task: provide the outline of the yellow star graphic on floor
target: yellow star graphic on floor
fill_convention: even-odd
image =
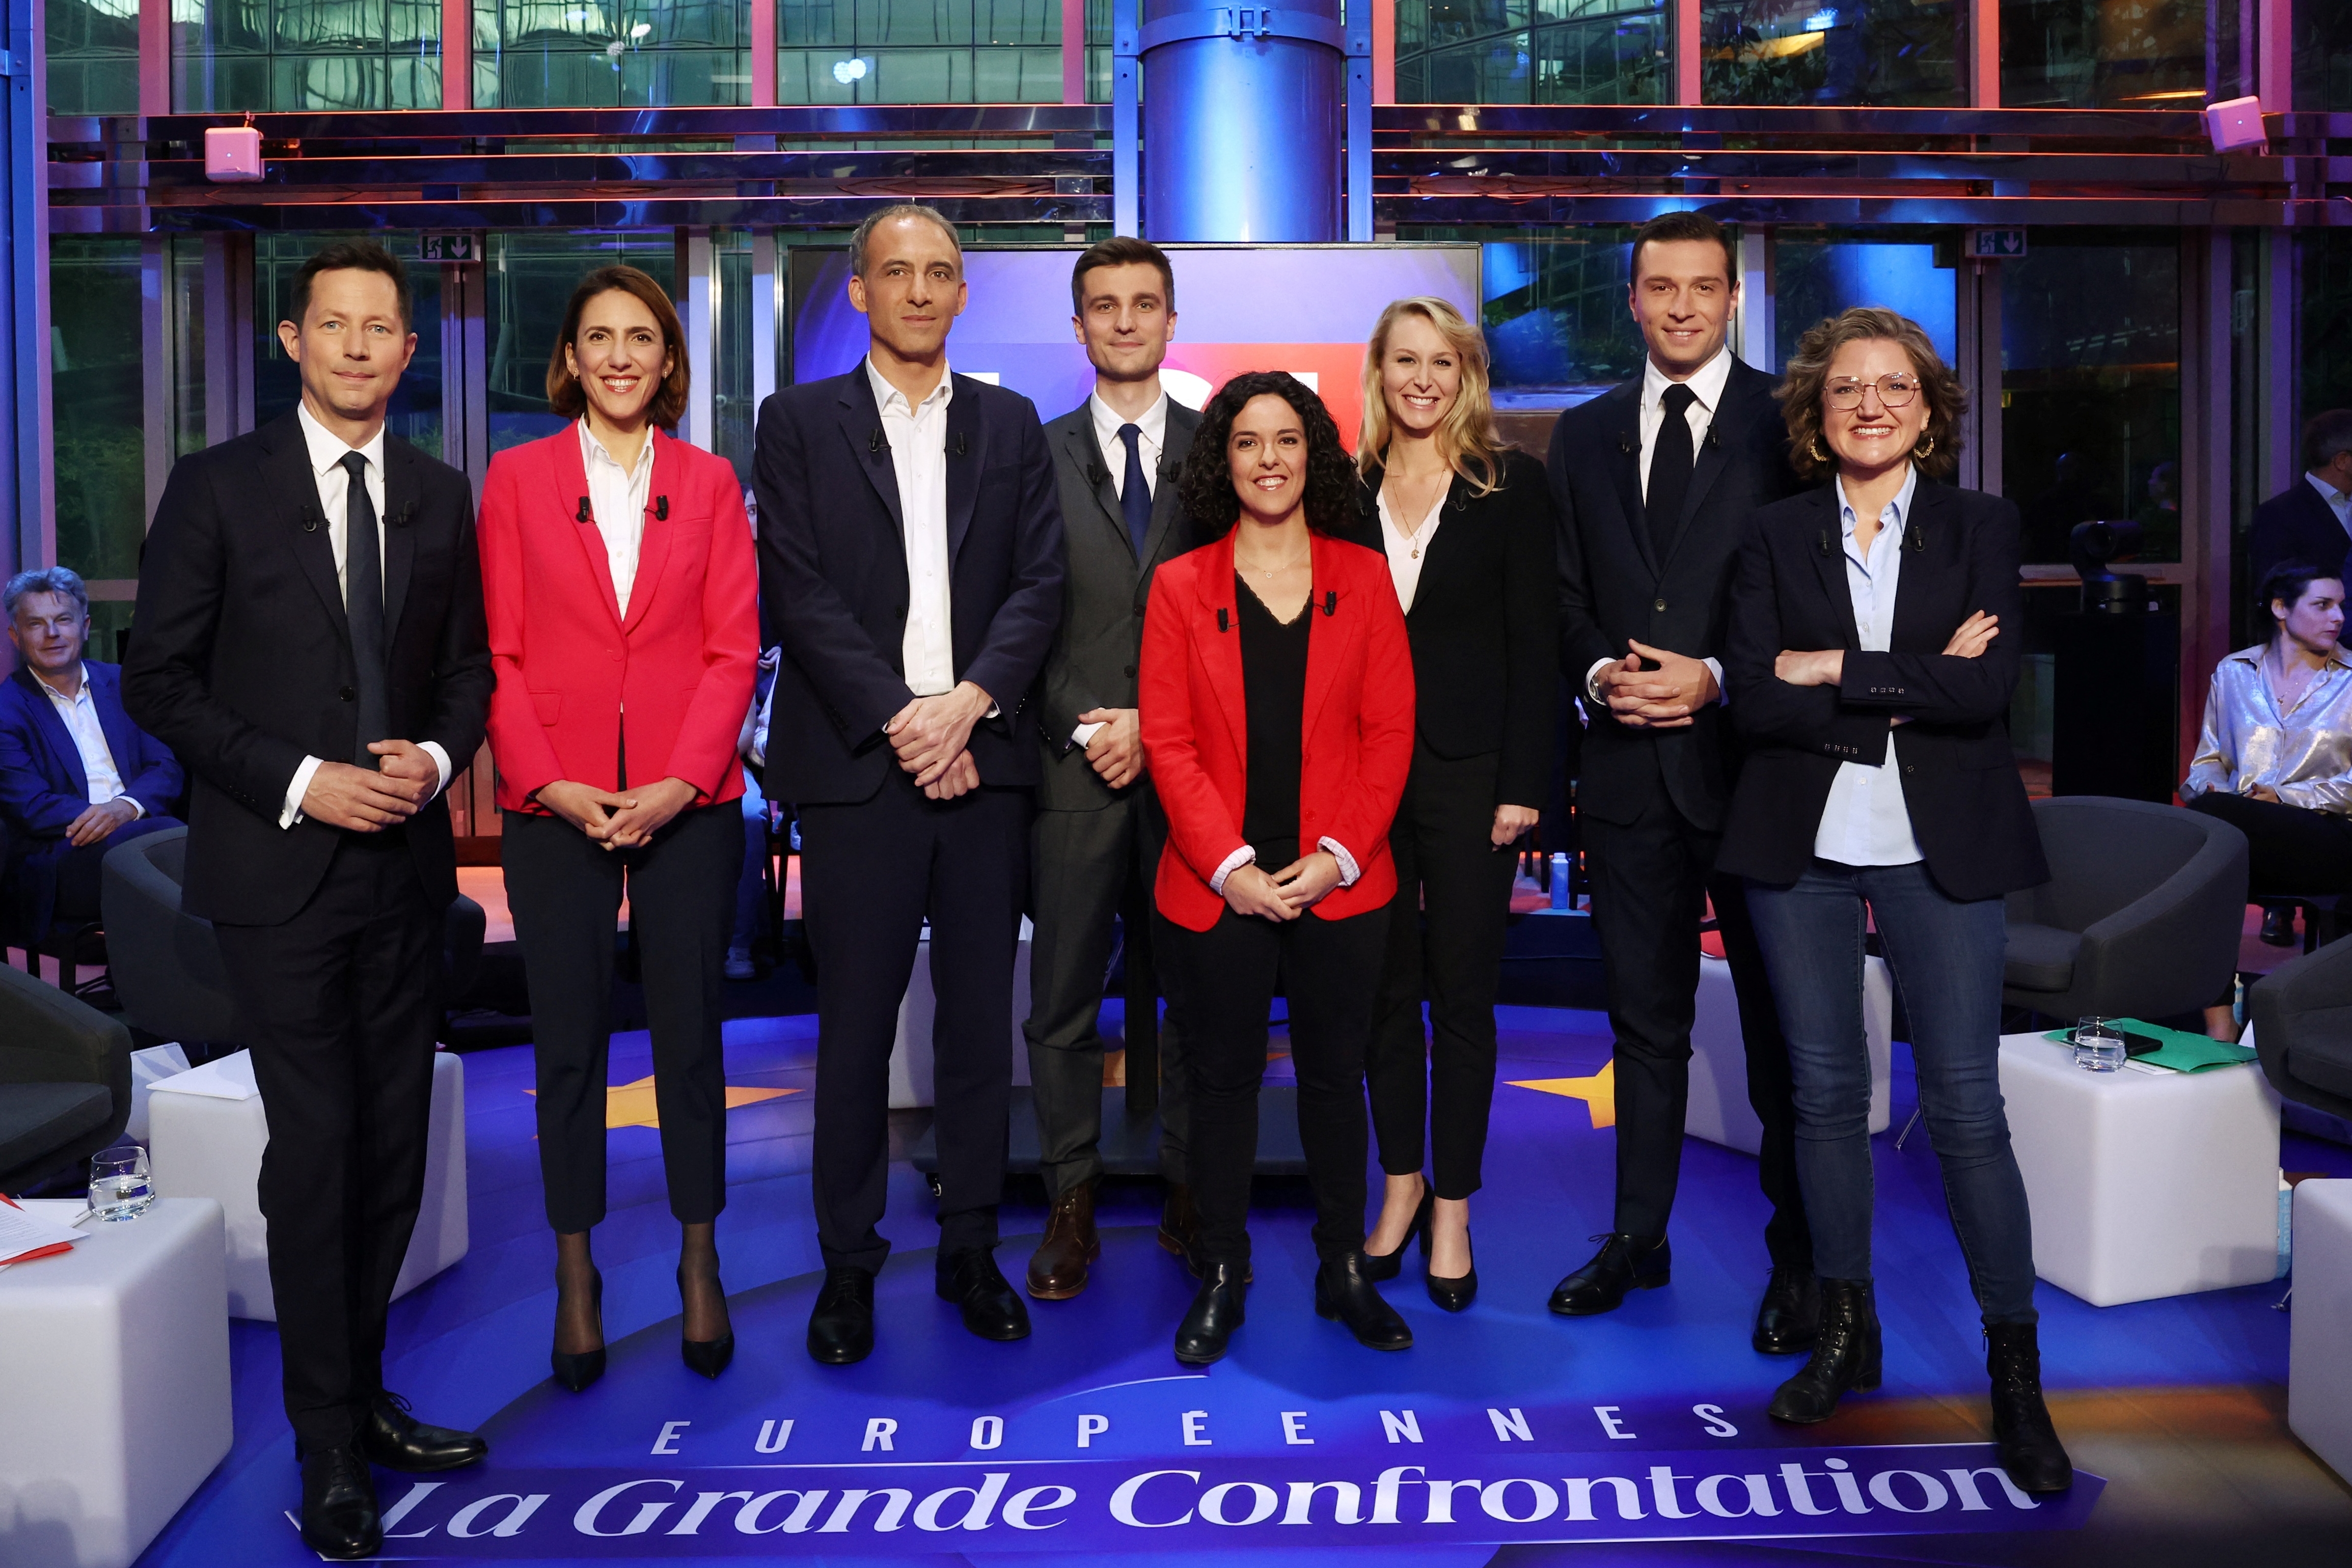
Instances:
[[[1510,1081],[1512,1085],[1586,1102],[1592,1127],[1597,1130],[1613,1127],[1615,1120],[1613,1058],[1592,1075],[1533,1081]]]
[[[606,1129],[634,1126],[659,1128],[654,1077],[649,1075],[628,1083],[607,1085]],[[725,1091],[725,1107],[730,1110],[800,1092],[799,1089],[738,1086],[728,1086]]]

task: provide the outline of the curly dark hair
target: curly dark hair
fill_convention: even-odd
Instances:
[[[1231,475],[1227,449],[1235,418],[1252,399],[1269,394],[1285,400],[1303,421],[1307,442],[1304,512],[1308,528],[1318,534],[1344,534],[1355,509],[1356,470],[1341,442],[1336,423],[1317,393],[1286,371],[1244,372],[1227,382],[1205,406],[1181,472],[1179,497],[1201,542],[1222,538],[1237,522],[1242,506]]]

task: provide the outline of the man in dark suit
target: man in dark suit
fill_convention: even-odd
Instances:
[[[2261,504],[2255,510],[2248,541],[2248,583],[2259,585],[2273,568],[2285,561],[2301,561],[2333,573],[2341,572],[2352,540],[2352,409],[2320,412],[2305,423],[2302,444],[2303,476],[2286,491]]]
[[[1195,1227],[1184,1180],[1185,1105],[1180,1009],[1158,1030],[1157,973],[1151,949],[1152,883],[1167,831],[1146,774],[1135,692],[1144,613],[1155,567],[1193,544],[1175,483],[1200,417],[1166,395],[1159,376],[1175,325],[1172,271],[1164,252],[1142,240],[1118,235],[1080,254],[1073,272],[1074,329],[1097,374],[1087,402],[1046,426],[1065,524],[1061,624],[1045,667],[1037,705],[1044,758],[1032,838],[1032,1011],[1024,1028],[1050,1209],[1045,1237],[1029,1264],[1024,1288],[1040,1300],[1065,1300],[1080,1292],[1098,1248],[1092,1205],[1101,1166],[1103,1042],[1097,1025],[1116,924],[1124,931],[1128,1082],[1157,1084],[1164,1199],[1161,1242],[1189,1258]]]
[[[324,1557],[368,1558],[382,1540],[370,1461],[404,1471],[435,1471],[475,1462],[488,1451],[477,1435],[418,1424],[382,1383],[386,1311],[421,1201],[439,986],[442,919],[457,895],[454,847],[443,787],[480,743],[492,684],[469,489],[464,476],[384,432],[385,409],[415,347],[404,269],[375,244],[331,245],[300,268],[278,337],[303,386],[297,412],[176,464],[147,539],[123,695],[131,716],[171,746],[194,778],[184,891],[188,910],[215,923],[272,1133],[258,1178],[283,1358],[284,1397],[302,1464],[302,1537]]]
[[[1665,1231],[1679,1175],[1703,912],[1711,898],[1738,998],[1750,1100],[1763,1124],[1760,1181],[1776,1211],[1765,1232],[1772,1269],[1752,1338],[1759,1351],[1784,1354],[1810,1348],[1819,1314],[1810,1239],[1797,1183],[1789,1061],[1739,882],[1713,874],[1735,770],[1732,735],[1720,708],[1727,600],[1744,522],[1753,511],[1796,490],[1771,378],[1738,361],[1726,339],[1738,292],[1726,231],[1705,215],[1677,212],[1645,224],[1633,241],[1631,305],[1649,348],[1643,373],[1561,416],[1548,461],[1559,512],[1560,632],[1564,677],[1582,695],[1589,717],[1577,795],[1614,1035],[1617,1173],[1613,1229],[1594,1259],[1562,1281],[1549,1305],[1567,1316],[1614,1311],[1628,1290],[1666,1284],[1671,1262]]]
[[[852,237],[850,299],[869,319],[870,353],[848,374],[781,390],[760,411],[755,458],[766,643],[782,645],[766,750],[770,792],[799,809],[803,913],[818,966],[820,1027],[813,1191],[825,1277],[807,1332],[811,1355],[831,1365],[861,1360],[873,1346],[872,1283],[890,1248],[879,1233],[887,1170],[887,1067],[900,1004],[927,916],[937,1005],[933,1041],[940,1237],[935,1286],[979,1337],[1012,1341],[1029,1333],[1026,1308],[994,1264],[1010,1089],[1012,982],[1026,887],[1029,815],[1041,759],[1029,698],[1061,612],[1061,524],[1045,437],[1026,398],[949,371],[945,340],[967,297],[955,231],[931,208],[901,204],[869,216]]]
[[[100,863],[110,849],[142,835],[181,825],[174,817],[185,776],[168,748],[132,724],[122,706],[119,667],[84,658],[90,622],[86,585],[71,569],[56,567],[17,573],[0,596],[20,666],[0,687],[0,811],[19,848],[8,860],[8,877],[22,899],[18,914],[36,937],[58,922],[84,923],[100,915]]]

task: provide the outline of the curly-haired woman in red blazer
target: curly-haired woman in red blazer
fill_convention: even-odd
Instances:
[[[758,654],[755,556],[740,484],[729,463],[668,436],[686,404],[689,370],[677,315],[658,283],[637,268],[613,266],[590,274],[572,294],[547,376],[551,405],[577,423],[491,461],[478,528],[496,682],[488,727],[504,818],[502,866],[532,998],[540,1150],[549,1221],[557,1233],[559,1297],[552,1364],[557,1379],[576,1391],[602,1374],[601,1280],[591,1259],[590,1230],[605,1214],[605,1099],[614,924],[625,889],[643,966],[668,1199],[683,1230],[679,1275],[687,1364],[715,1378],[734,1348],[713,1233],[724,1196],[724,1094],[719,998],[742,851],[737,740],[751,698]]]
[[[1364,1274],[1367,1126],[1363,1066],[1394,878],[1388,832],[1412,764],[1414,674],[1403,619],[1381,555],[1337,537],[1353,523],[1354,474],[1331,418],[1318,397],[1288,374],[1262,371],[1230,381],[1208,404],[1182,472],[1181,497],[1209,544],[1160,567],[1149,601],[1139,678],[1142,738],[1171,831],[1155,885],[1187,1004],[1192,1124],[1186,1165],[1200,1222],[1201,1289],[1174,1341],[1177,1359],[1193,1365],[1216,1361],[1240,1322],[1250,1270],[1246,1218],[1271,1001],[1279,976],[1288,1000],[1300,1134],[1316,1199],[1316,1309],[1377,1350],[1410,1347],[1412,1332]]]

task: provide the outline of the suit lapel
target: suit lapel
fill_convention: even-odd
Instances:
[[[1162,448],[1154,492],[1154,503],[1146,538],[1145,563],[1157,560],[1163,555],[1172,531],[1181,521],[1181,474],[1193,435],[1199,425],[1199,415],[1171,399],[1163,429]]]
[[[270,445],[263,465],[264,491],[279,503],[280,519],[298,563],[318,594],[337,632],[349,645],[349,625],[343,593],[338,579],[331,540],[320,500],[319,486],[297,414],[288,414],[259,434]]]
[[[1236,751],[1247,767],[1247,716],[1235,592],[1233,535],[1229,532],[1223,538],[1207,549],[1195,591],[1204,612],[1198,639],[1202,656]]]
[[[561,521],[557,526],[568,530],[576,542],[592,580],[616,627],[622,625],[617,597],[612,580],[609,557],[604,544],[601,530],[592,523],[578,522],[579,503],[587,499],[589,493],[584,461],[575,424],[568,434],[571,438],[556,442],[553,460],[559,489],[556,498]]]
[[[413,517],[422,493],[414,454],[404,442],[387,436],[385,443],[385,515],[380,521],[383,548],[384,624],[387,653],[399,633],[401,616],[414,566],[416,538]]]
[[[26,667],[20,665],[12,677],[28,691],[35,725],[56,757],[58,768],[73,781],[70,794],[87,800],[89,783],[79,748],[51,699],[45,685]]]
[[[655,444],[646,507],[642,516],[637,569],[633,579],[631,600],[624,625],[625,632],[635,630],[657,595],[677,521],[658,517],[657,498],[668,496],[674,487],[682,490],[682,464],[674,440],[656,430],[647,435]],[[605,573],[607,591],[611,592],[609,569]]]
[[[950,396],[947,415],[944,451],[948,559],[952,564],[972,520],[985,454],[982,405],[977,394],[981,383],[960,378],[963,382]]]
[[[1895,547],[1904,553],[1903,569],[1899,575],[1890,643],[1894,649],[1916,651],[1940,650],[1945,639],[1924,632],[1920,619],[1933,614],[1937,608],[1927,597],[1932,583],[1916,570],[1930,555],[1941,562],[1958,539],[1949,514],[1952,493],[1948,487],[1921,477],[1916,484],[1910,515],[1905,519],[1906,538]],[[1909,537],[1916,528],[1923,546],[1917,552],[1911,551]]]
[[[1093,430],[1091,417],[1083,404],[1077,415],[1078,423],[1065,432],[1065,446],[1071,458],[1094,484],[1093,495],[1102,519],[1131,555],[1133,547],[1127,535],[1119,507],[1119,498],[1112,486],[1106,455],[1102,453]]]
[[[1604,454],[1619,492],[1622,517],[1637,552],[1648,566],[1654,580],[1662,571],[1648,530],[1641,483],[1640,462],[1640,393],[1643,382],[1640,375],[1607,396],[1618,399],[1603,423]]]
[[[1814,490],[1816,520],[1815,536],[1807,548],[1843,633],[1843,646],[1850,651],[1860,649],[1858,625],[1854,617],[1834,479]]]
[[[1456,474],[1450,482],[1447,495],[1439,514],[1439,527],[1423,542],[1421,570],[1414,595],[1414,611],[1429,601],[1433,583],[1441,584],[1454,570],[1454,563],[1471,542],[1463,532],[1469,525],[1470,481]],[[1414,612],[1408,611],[1405,618],[1410,622]]]
[[[1743,367],[1736,361],[1709,423],[1707,434],[1697,448],[1692,476],[1668,546],[1667,565],[1680,546],[1706,496],[1727,465],[1730,447],[1723,435],[1726,429],[1741,430],[1751,411],[1748,402],[1750,387]]]
[[[842,434],[855,462],[860,466],[885,507],[903,543],[905,526],[896,474],[887,441],[883,439],[880,415],[864,362],[841,379],[838,401],[838,419]]]
[[[1301,737],[1312,737],[1319,712],[1345,660],[1347,643],[1352,642],[1359,608],[1352,601],[1352,594],[1339,587],[1339,545],[1319,533],[1311,537],[1313,576],[1308,601],[1302,613],[1311,617],[1322,613],[1325,605],[1332,603],[1325,595],[1337,593],[1337,603],[1318,626],[1310,622]]]

